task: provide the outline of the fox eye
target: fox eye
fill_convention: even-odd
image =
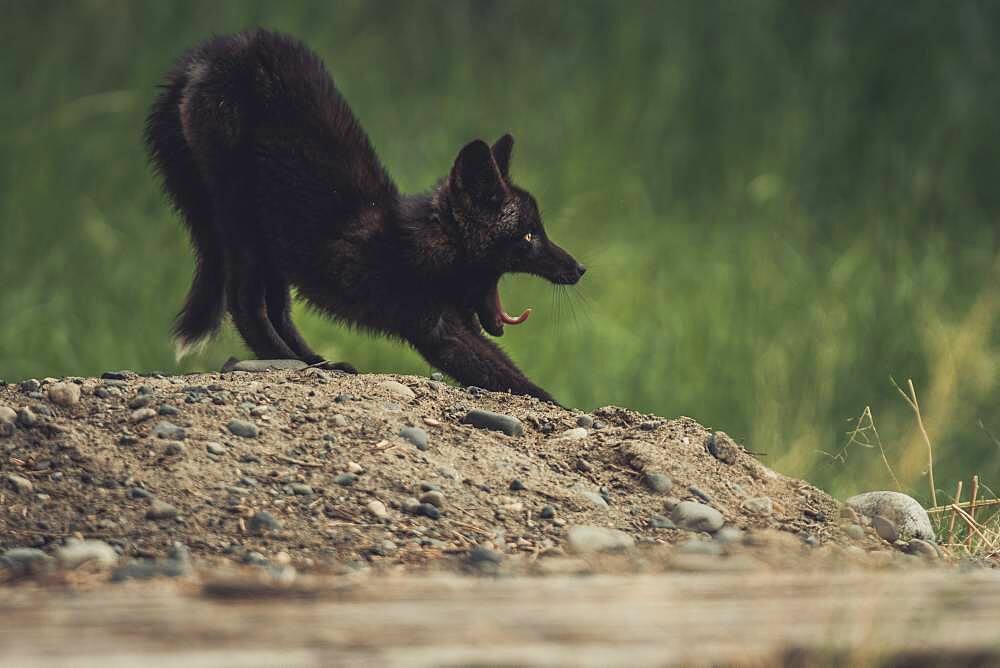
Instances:
[[[523,239],[527,242],[532,242],[534,238],[534,236],[532,232],[527,232],[523,237]]]

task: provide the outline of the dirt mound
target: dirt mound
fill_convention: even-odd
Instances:
[[[471,563],[546,571],[546,563],[595,567],[600,553],[621,552],[634,570],[637,563],[681,567],[689,557],[743,554],[752,561],[775,563],[768,555],[819,554],[838,559],[888,552],[871,529],[851,539],[841,527],[837,501],[809,484],[777,474],[720,432],[714,433],[688,418],[667,420],[610,406],[585,414],[506,394],[457,389],[435,380],[410,376],[346,375],[311,368],[253,373],[202,374],[176,377],[105,374],[109,378],[32,381],[0,387],[0,548],[35,547],[51,554],[73,537],[99,539],[127,557],[162,558],[179,542],[199,561],[261,564],[292,563],[300,569],[351,568],[468,568]],[[512,435],[474,425],[492,420]],[[469,414],[476,410],[503,414],[512,420]]]

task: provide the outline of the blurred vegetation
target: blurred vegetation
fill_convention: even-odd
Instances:
[[[140,141],[142,121],[161,75],[182,50],[212,34],[261,25],[298,35],[320,52],[403,191],[425,189],[447,170],[457,149],[470,138],[515,134],[514,177],[538,196],[551,234],[592,267],[577,290],[561,293],[535,279],[513,276],[502,287],[509,310],[535,305],[534,319],[502,340],[529,375],[568,404],[588,408],[614,403],[668,416],[686,414],[737,437],[775,468],[842,492],[893,486],[877,450],[844,444],[867,405],[903,489],[927,499],[926,451],[910,410],[889,381],[913,378],[934,446],[939,489],[973,473],[1000,481],[1000,385],[1000,304],[997,261],[1000,159],[1000,3],[912,1],[907,3],[746,1],[625,2],[180,2],[87,0],[30,3],[3,0],[0,125],[0,377],[91,375],[110,368],[174,371],[215,369],[242,345],[230,330],[201,355],[176,366],[166,332],[188,286],[193,263],[185,237],[149,171]],[[350,334],[301,308],[297,318],[320,352],[370,371],[428,373],[427,364],[399,345]]]

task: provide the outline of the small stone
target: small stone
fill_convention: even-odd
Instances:
[[[310,485],[302,483],[293,483],[289,486],[293,494],[298,495],[309,496],[314,494],[314,490]]]
[[[401,502],[400,506],[405,513],[409,514],[418,514],[420,503],[416,498],[408,497]]]
[[[634,547],[635,541],[629,534],[619,530],[593,526],[577,525],[569,528],[567,538],[569,549],[576,554],[585,554],[603,552],[625,551]]]
[[[248,521],[247,526],[251,533],[258,535],[268,532],[280,532],[283,527],[282,523],[270,513],[266,511],[259,511],[252,516]]]
[[[133,423],[137,423],[145,421],[155,417],[158,413],[153,409],[144,407],[133,411],[130,415],[130,421]]]
[[[705,492],[696,486],[692,485],[689,485],[687,490],[707,504],[711,502],[711,497]]]
[[[227,448],[223,445],[219,443],[215,442],[208,442],[205,444],[207,452],[211,454],[220,456],[226,454]]]
[[[594,423],[593,418],[588,415],[582,415],[577,418],[576,422],[577,426],[585,429],[589,429],[593,427]]]
[[[655,492],[664,494],[670,492],[673,486],[672,480],[666,475],[662,473],[653,471],[646,471],[643,475],[643,482],[649,489]]]
[[[714,508],[697,502],[689,501],[681,501],[672,510],[671,519],[678,527],[686,530],[713,533],[721,529],[724,523],[724,519],[720,512]]]
[[[440,491],[432,490],[423,493],[419,498],[419,502],[430,504],[440,509],[444,507],[445,501],[444,495]]]
[[[101,374],[100,378],[104,380],[108,380],[123,381],[127,380],[128,375],[129,371],[106,371]]]
[[[31,408],[27,407],[23,407],[18,410],[17,415],[16,424],[23,428],[31,428],[37,425],[39,420],[37,416]]]
[[[223,373],[234,372],[240,372],[261,373],[279,370],[297,370],[306,368],[308,366],[305,362],[295,359],[276,359],[272,360],[249,360],[239,361],[231,365],[227,364],[223,369]]]
[[[509,489],[512,491],[522,491],[526,489],[524,483],[519,479],[515,479],[510,482]]]
[[[705,443],[706,448],[710,454],[720,461],[726,464],[734,464],[738,458],[739,447],[735,443],[725,432],[717,431],[708,436]]]
[[[379,387],[398,399],[408,401],[414,399],[416,396],[414,392],[407,386],[397,381],[391,380],[387,380],[380,383]]]
[[[128,408],[133,409],[139,409],[148,406],[153,400],[153,396],[150,394],[140,394],[128,402]]]
[[[0,566],[7,570],[15,577],[21,577],[41,574],[51,569],[53,559],[39,549],[20,547],[8,549],[0,555]]]
[[[348,472],[356,475],[360,475],[364,472],[364,468],[356,462],[350,461],[347,465]]]
[[[236,496],[248,496],[251,492],[250,488],[233,485],[226,487],[226,491],[230,494]]]
[[[593,465],[587,460],[583,458],[578,458],[575,463],[577,470],[581,472],[588,473],[593,471]]]
[[[583,439],[587,437],[589,432],[586,428],[580,427],[564,430],[557,438],[565,440],[574,441]]]
[[[913,539],[908,542],[906,549],[908,553],[922,557],[926,559],[935,560],[939,558],[939,554],[937,549],[933,543],[920,539]]]
[[[585,499],[595,506],[602,509],[608,509],[609,505],[606,499],[599,493],[587,490],[581,490],[580,495]]]
[[[31,493],[33,490],[33,483],[26,478],[15,474],[10,474],[5,477],[7,481],[13,489],[19,493],[24,494]]]
[[[347,418],[345,416],[338,414],[339,415],[334,415],[331,419],[332,424],[338,427],[342,427],[347,426],[348,422]]]
[[[773,501],[768,497],[753,497],[745,500],[741,504],[743,508],[752,514],[763,516],[770,516],[773,512]]]
[[[9,407],[5,406],[0,406],[0,421],[5,423],[14,424],[16,420],[17,415],[16,411]]]
[[[845,505],[841,507],[839,512],[840,518],[856,524],[859,523],[859,517],[857,513],[850,507]]]
[[[153,496],[152,493],[145,489],[137,487],[132,487],[126,493],[129,498],[133,499],[150,498]]]
[[[435,520],[439,519],[440,515],[440,511],[437,506],[430,503],[419,503],[416,514],[423,515]]]
[[[419,450],[427,450],[429,438],[428,433],[423,429],[419,427],[409,426],[405,426],[398,431],[400,436],[415,446]]]
[[[269,563],[266,557],[258,551],[249,551],[244,555],[242,560],[244,564],[255,566],[267,566]]]
[[[654,514],[650,520],[650,526],[655,529],[676,529],[677,527],[672,520],[665,516],[657,514]]]
[[[871,518],[872,525],[878,535],[886,541],[893,544],[900,537],[899,532],[892,521],[880,515],[876,515]]]
[[[850,524],[844,528],[844,531],[847,536],[856,541],[864,539],[865,535],[865,529],[857,524]]]
[[[61,406],[71,406],[79,403],[81,391],[80,386],[74,383],[59,382],[50,386],[48,390],[48,397],[51,402]]]
[[[742,542],[744,535],[743,531],[735,527],[724,527],[716,532],[713,537],[718,542],[722,544],[738,544]]]
[[[723,550],[720,544],[716,542],[694,538],[690,538],[677,546],[677,551],[682,554],[706,555],[711,556],[718,556],[722,554]]]
[[[18,386],[20,391],[23,393],[28,393],[37,392],[41,386],[40,382],[36,379],[27,379],[20,382]]]
[[[350,486],[354,484],[358,479],[357,475],[350,473],[345,473],[338,475],[334,478],[334,482],[339,485],[344,486]]]
[[[500,414],[478,409],[474,409],[465,415],[461,423],[468,424],[478,428],[482,428],[502,432],[510,436],[519,436],[523,435],[523,425],[518,419],[511,416]]]
[[[388,511],[384,503],[378,500],[372,500],[365,506],[369,513],[380,519],[385,519],[389,517]]]
[[[63,568],[74,569],[86,563],[91,563],[104,567],[114,565],[118,559],[118,555],[110,545],[101,540],[69,540],[65,546],[57,550],[55,554],[57,560]]]
[[[109,399],[112,395],[108,388],[101,386],[94,389],[94,396],[103,399]]]
[[[543,519],[551,519],[555,517],[555,508],[550,505],[545,505],[541,510],[539,516]]]
[[[158,438],[169,440],[185,440],[187,435],[187,430],[168,421],[161,421],[153,428],[153,435]]]
[[[869,518],[880,516],[892,522],[900,535],[906,539],[915,538],[931,541],[935,539],[934,531],[926,511],[915,499],[899,492],[889,491],[875,491],[854,496],[846,500],[846,504],[858,513]]]
[[[185,454],[186,448],[183,442],[177,441],[167,441],[164,450],[165,455],[170,456],[176,456]]]
[[[154,498],[151,502],[150,508],[146,513],[146,518],[153,520],[168,519],[175,518],[179,512],[177,508],[163,501]]]
[[[227,425],[228,431],[234,435],[245,438],[256,438],[259,433],[257,426],[253,423],[247,421],[236,419],[232,419]]]
[[[487,547],[483,546],[476,546],[469,553],[468,559],[471,564],[478,566],[482,564],[486,564],[499,565],[503,559],[503,554]]]

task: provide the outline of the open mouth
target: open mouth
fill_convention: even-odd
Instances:
[[[504,310],[497,284],[493,284],[492,290],[488,290],[478,311],[480,323],[487,332],[494,336],[502,336],[504,325],[516,325],[525,322],[532,312],[532,308],[527,308],[518,316],[511,316]]]

